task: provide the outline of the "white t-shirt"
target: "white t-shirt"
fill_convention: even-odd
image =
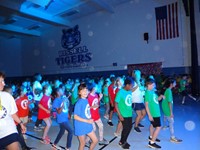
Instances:
[[[2,108],[0,111],[0,139],[14,133],[18,133],[16,127],[15,123],[11,115],[15,114],[18,111],[17,108],[14,98],[8,93],[6,92],[0,91],[0,95]]]
[[[35,81],[33,84],[33,90],[34,100],[39,101],[40,101],[43,95],[43,93],[41,92],[40,94],[36,94],[35,91],[35,89],[38,89],[42,91],[42,87],[42,86],[39,81]]]
[[[143,103],[144,101],[143,93],[142,92],[138,86],[137,88],[133,93],[132,91],[132,103]],[[135,83],[134,87],[136,87],[137,85],[137,83]]]

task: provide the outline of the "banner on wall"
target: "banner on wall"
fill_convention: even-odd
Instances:
[[[140,70],[142,74],[149,75],[159,75],[162,71],[162,62],[154,62],[156,63],[151,63],[135,64],[128,64],[127,66],[128,70],[128,74],[131,75],[132,75],[133,70]]]
[[[77,24],[75,27],[68,29],[63,29],[62,32],[63,34],[61,38],[61,45],[63,49],[63,50],[58,51],[58,57],[55,58],[56,63],[59,67],[63,69],[66,68],[82,67],[87,67],[89,62],[92,60],[92,55],[89,51],[87,47],[88,46],[80,46],[81,40],[81,34],[79,30],[79,26]]]

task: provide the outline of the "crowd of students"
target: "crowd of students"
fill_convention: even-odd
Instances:
[[[155,80],[154,76],[149,76],[143,79],[139,70],[134,70],[131,77],[126,76],[116,77],[113,75],[106,79],[102,78],[96,79],[90,78],[61,81],[57,79],[53,82],[49,81],[42,81],[42,77],[41,74],[35,74],[33,83],[27,80],[18,85],[6,86],[4,81],[5,75],[0,71],[0,149],[4,148],[11,149],[14,143],[15,148],[18,140],[20,143],[23,150],[30,149],[23,140],[27,138],[25,134],[27,124],[31,119],[32,113],[36,111],[37,117],[34,128],[35,131],[43,131],[43,135],[40,141],[44,144],[49,144],[51,140],[48,134],[52,124],[51,117],[56,117],[60,129],[52,145],[52,149],[60,149],[57,145],[65,132],[65,130],[68,131],[66,146],[66,150],[70,149],[72,145],[72,139],[74,135],[78,137],[79,143],[79,150],[83,150],[86,144],[90,150],[95,149],[96,144],[105,145],[110,144],[104,137],[104,126],[101,119],[104,117],[106,119],[109,126],[113,126],[112,119],[113,113],[117,113],[119,120],[114,135],[120,137],[119,144],[123,149],[129,149],[131,145],[127,141],[127,140],[132,128],[133,111],[135,111],[137,115],[134,121],[134,132],[141,132],[140,128],[144,126],[140,123],[147,113],[150,122],[149,135],[149,141],[148,146],[152,148],[162,148],[157,143],[161,141],[157,138],[161,128],[161,113],[159,101],[162,101],[162,108],[164,115],[164,124],[169,121],[170,141],[178,143],[183,141],[175,137],[174,132],[173,93],[178,87],[179,91],[183,96],[182,104],[185,104],[185,96],[188,96],[194,100],[197,100],[187,92],[188,80],[186,80],[185,75],[179,82],[179,86],[177,86],[175,78],[169,77],[163,78],[160,84]],[[104,116],[101,116],[99,109],[102,102],[105,107],[105,111]],[[8,122],[12,122],[12,131],[6,131]],[[18,132],[21,136],[21,138],[17,138],[17,130],[14,124],[18,125]],[[74,119],[73,127],[69,120],[70,118]],[[99,137],[96,136],[97,125],[98,127]],[[41,125],[44,120],[45,126]],[[160,88],[156,89],[156,84]]]

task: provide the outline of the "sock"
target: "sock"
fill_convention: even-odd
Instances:
[[[154,142],[152,141],[150,141],[150,144],[154,144]]]

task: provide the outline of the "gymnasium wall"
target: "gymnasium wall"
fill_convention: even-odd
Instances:
[[[177,38],[165,40],[156,40],[156,30],[155,7],[166,5],[166,0],[165,2],[156,0],[133,0],[127,3],[124,3],[114,8],[115,12],[111,13],[105,12],[103,11],[89,15],[79,19],[72,21],[72,27],[78,25],[81,37],[81,43],[74,48],[78,48],[79,54],[69,55],[65,53],[63,57],[67,57],[67,66],[65,62],[58,62],[58,58],[60,58],[61,52],[66,52],[66,49],[62,47],[61,43],[63,34],[62,30],[67,28],[57,27],[46,29],[40,38],[33,37],[35,38],[28,37],[14,40],[5,39],[6,45],[1,43],[0,48],[5,57],[1,62],[1,66],[8,76],[27,76],[32,75],[36,72],[49,75],[72,73],[96,72],[107,71],[126,71],[127,67],[127,64],[135,64],[157,62],[162,62],[162,68],[168,72],[179,71],[177,72],[187,73],[191,65],[190,40],[189,17],[186,17],[184,9],[181,0],[178,4],[179,16],[179,32],[180,36]],[[200,15],[197,1],[195,1],[196,5],[195,6],[197,41],[200,40],[200,27],[198,26],[200,22]],[[84,56],[88,54],[87,61],[82,63],[76,63],[80,57],[76,55]],[[149,39],[148,43],[145,41],[143,36],[146,31],[149,35]],[[14,50],[14,56],[7,53],[9,48]],[[13,56],[12,62],[3,61]],[[175,2],[175,0],[168,0],[167,4]],[[198,52],[200,47],[199,42],[198,42]]]

